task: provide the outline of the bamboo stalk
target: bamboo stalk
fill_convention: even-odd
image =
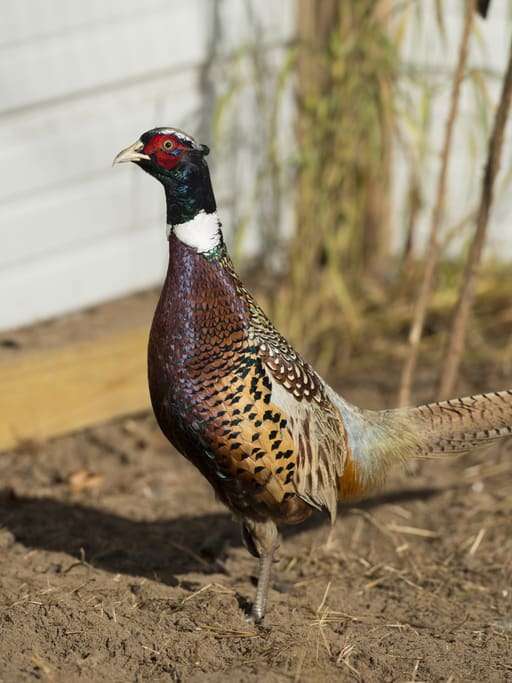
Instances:
[[[465,266],[462,283],[452,319],[452,325],[441,373],[439,390],[441,397],[445,397],[452,392],[457,378],[465,340],[467,332],[467,325],[474,298],[476,280],[487,233],[487,229],[490,212],[493,201],[495,180],[500,166],[503,146],[504,132],[510,108],[512,97],[512,42],[511,40],[507,69],[488,147],[488,153],[485,171],[482,182],[481,197],[477,216],[475,233],[470,248]]]
[[[474,18],[475,0],[467,0],[464,24],[459,47],[458,60],[453,79],[449,112],[446,123],[437,188],[436,199],[432,214],[427,252],[423,278],[414,311],[408,340],[409,346],[408,353],[402,371],[398,402],[399,406],[405,406],[410,403],[411,391],[414,374],[416,368],[418,353],[428,307],[434,287],[434,279],[441,251],[441,243],[439,239],[439,231],[443,219],[448,177],[448,170],[455,122],[458,114],[461,87],[466,65],[470,38]]]

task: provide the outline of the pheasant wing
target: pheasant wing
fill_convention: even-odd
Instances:
[[[269,374],[271,382],[271,403],[277,406],[287,417],[287,428],[291,434],[296,452],[296,466],[293,481],[296,493],[306,502],[314,507],[328,509],[331,519],[335,519],[338,494],[338,483],[344,469],[347,458],[347,439],[341,415],[329,398],[326,385],[313,369],[275,329],[257,305],[253,303],[252,318],[254,326],[254,340],[257,344],[258,354]]]

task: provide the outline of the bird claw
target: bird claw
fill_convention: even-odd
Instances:
[[[259,625],[262,623],[263,619],[263,615],[258,615],[251,611],[250,613],[245,616],[246,621],[251,624],[255,625]]]
[[[251,613],[245,615],[245,621],[252,626],[257,629],[257,631],[261,633],[264,632],[271,633],[271,627],[264,623],[264,615],[258,618],[251,610]]]
[[[246,613],[245,618],[247,622],[256,626],[261,626],[264,618],[264,613],[256,609],[254,605],[253,605],[250,612]]]

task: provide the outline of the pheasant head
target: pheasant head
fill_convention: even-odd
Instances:
[[[167,222],[170,227],[192,222],[199,214],[215,214],[216,204],[205,157],[209,152],[209,148],[196,142],[192,137],[176,128],[160,127],[145,132],[136,142],[120,152],[115,158],[113,163],[133,162],[159,181],[164,187],[167,205]],[[200,217],[199,224],[205,221]]]

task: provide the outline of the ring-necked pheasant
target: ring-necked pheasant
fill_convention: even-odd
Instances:
[[[238,277],[226,251],[205,156],[210,150],[176,128],[157,128],[144,133],[136,143],[119,153],[113,162],[134,162],[162,183],[166,195],[169,250],[168,270],[150,332],[148,356],[150,394],[156,418],[165,435],[206,477],[222,501],[240,518],[246,547],[262,561],[252,616],[258,622],[264,615],[273,558],[278,542],[277,523],[301,523],[316,508],[326,510],[334,521],[338,501],[362,497],[381,483],[391,465],[409,458],[439,452],[462,452],[512,432],[512,391],[485,394],[407,409],[374,412],[359,409],[340,397],[290,345],[273,326]]]

